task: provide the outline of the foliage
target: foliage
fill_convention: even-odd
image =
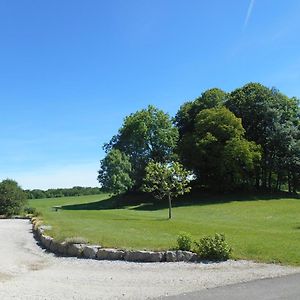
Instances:
[[[131,178],[132,169],[130,161],[128,156],[117,149],[112,149],[107,155],[101,162],[101,167],[100,167],[98,179],[102,186],[104,190],[118,194],[123,193],[130,189],[133,185],[133,181]]]
[[[264,188],[279,190],[286,186],[290,192],[296,192],[299,187],[300,175],[300,167],[298,151],[298,142],[300,138],[300,116],[299,101],[296,97],[290,98],[273,88],[268,88],[258,83],[250,83],[227,94],[217,89],[208,90],[195,100],[182,105],[175,117],[175,123],[179,131],[179,140],[176,149],[181,161],[185,167],[194,171],[198,176],[198,185],[214,188],[214,181],[219,180],[218,173],[220,178],[224,178],[222,185],[233,189],[248,187]],[[209,128],[204,124],[203,130],[197,123],[210,110],[217,110],[224,106],[227,107],[241,122],[243,133],[235,132],[235,139],[223,143],[220,139],[224,132],[220,131],[216,134],[211,132],[216,121],[216,130],[223,129],[229,132],[227,125],[221,126],[222,120],[214,120]],[[207,147],[215,150],[209,157],[210,162],[206,162],[207,156],[202,156],[203,147]],[[223,144],[222,148],[214,147],[216,143]],[[201,142],[197,141],[200,132]],[[236,124],[236,128],[242,129],[240,125]],[[236,137],[242,135],[242,140]],[[219,166],[213,166],[214,161]],[[238,155],[236,161],[234,153]],[[224,144],[228,144],[226,150]],[[217,170],[221,170],[220,174]]]
[[[225,235],[216,233],[214,236],[204,236],[204,237],[200,239],[199,243],[196,242],[196,246],[195,250],[199,257],[202,259],[221,261],[227,260],[229,257],[232,251],[231,247],[229,246],[225,240]]]
[[[185,134],[193,131],[195,126],[195,119],[199,112],[205,109],[217,108],[223,106],[227,98],[227,94],[223,91],[217,88],[213,88],[206,91],[199,97],[195,99],[195,100],[191,102],[187,102],[182,105],[176,115],[175,119],[175,123],[179,130],[181,139]]]
[[[190,251],[193,243],[192,236],[188,233],[184,232],[180,232],[178,236],[177,237],[177,245],[179,250],[188,251]]]
[[[37,217],[41,215],[42,214],[38,211],[37,211],[35,207],[25,207],[24,209],[24,213],[27,214],[31,215],[33,217]]]
[[[9,179],[7,179],[0,182],[0,214],[9,216],[20,213],[20,212],[25,204],[26,195],[25,194],[21,187],[20,187],[16,181]]]
[[[208,109],[202,110],[197,116],[195,122],[195,132],[193,137],[195,145],[196,153],[192,160],[195,173],[197,174],[199,181],[210,186],[214,186],[218,181],[218,189],[227,190],[246,183],[248,178],[247,175],[254,171],[255,166],[260,159],[260,150],[254,142],[248,142],[244,137],[244,131],[240,119],[236,118],[234,114],[227,109],[223,107],[222,108]]]
[[[132,114],[125,118],[124,122],[118,133],[104,147],[108,156],[111,150],[120,150],[131,164],[131,169],[120,173],[128,175],[125,181],[126,188],[122,187],[117,191],[140,191],[146,172],[146,167],[150,161],[165,164],[177,161],[196,175],[195,186],[226,191],[231,190],[260,188],[272,190],[280,190],[287,187],[290,192],[296,193],[300,185],[300,115],[299,100],[295,98],[290,98],[273,88],[269,88],[257,83],[249,83],[244,86],[228,93],[216,88],[210,89],[204,92],[196,100],[183,103],[172,122],[168,114],[152,106]],[[119,184],[123,180],[121,176],[117,175]],[[99,177],[100,181],[104,180],[100,171]]]
[[[177,162],[166,164],[155,162],[149,162],[146,168],[146,175],[144,179],[144,183],[142,188],[144,192],[149,192],[153,193],[155,197],[161,200],[167,198],[169,202],[169,218],[171,218],[171,209],[172,207],[171,200],[190,191],[189,183],[192,175],[189,171],[185,170],[181,164]]]
[[[118,135],[114,136],[109,143],[104,146],[104,147],[108,153],[112,149],[118,149],[128,156],[132,167],[131,179],[133,180],[136,189],[140,188],[145,171],[145,168],[149,161],[161,162],[161,163],[169,161],[175,157],[173,151],[176,146],[178,138],[178,129],[173,125],[169,115],[158,109],[153,106],[148,106],[148,108],[139,111],[126,117],[122,126],[119,130]]]
[[[85,187],[75,186],[71,188],[60,188],[43,190],[37,189],[29,190],[25,190],[26,195],[27,199],[37,199],[47,198],[68,197],[78,196],[91,195],[95,195],[103,192],[101,188],[95,187]]]
[[[243,126],[246,132],[246,139],[253,141],[261,147],[262,151],[262,157],[259,170],[255,174],[256,186],[266,188],[280,188],[282,182],[287,180],[289,185],[289,190],[296,190],[297,172],[294,171],[289,162],[291,160],[292,152],[291,145],[296,145],[299,138],[299,123],[300,119],[299,102],[296,98],[289,98],[274,88],[270,89],[258,83],[250,83],[233,91],[229,96],[226,105],[235,115],[242,119]]]
[[[207,109],[222,107],[228,95],[223,91],[217,88],[213,88],[204,92],[201,96],[192,101],[184,103],[180,108],[175,117],[175,124],[178,129],[179,133],[179,138],[176,149],[181,161],[186,168],[194,169],[194,163],[193,158],[198,155],[195,146],[194,136],[195,128],[195,121],[197,116],[202,110]]]

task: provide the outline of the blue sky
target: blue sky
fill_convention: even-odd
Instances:
[[[100,160],[103,156],[102,146],[120,127],[125,116],[152,103],[173,116],[183,102],[193,99],[209,88],[217,87],[230,91],[250,81],[260,82],[270,87],[275,86],[288,95],[300,97],[300,0],[264,0],[212,0],[208,1],[190,0],[183,1],[171,0],[101,1],[53,0],[49,1],[31,0],[1,0],[0,6],[0,180],[8,177],[15,179],[25,188],[70,187],[76,185],[97,186],[96,178]]]

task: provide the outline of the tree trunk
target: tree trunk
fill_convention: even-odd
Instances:
[[[172,217],[172,206],[171,197],[172,196],[168,195],[169,207],[169,219],[173,218]]]
[[[292,190],[294,194],[297,194],[297,189],[296,188],[297,184],[296,181],[296,177],[295,172],[292,172]]]
[[[279,172],[277,172],[277,176],[276,185],[276,189],[277,191],[281,188],[279,188],[280,184],[279,186],[280,181],[280,177]]]
[[[291,187],[291,181],[290,170],[288,173],[288,190],[290,194],[292,190]]]
[[[255,180],[256,184],[255,182],[256,188],[258,190],[259,190],[260,184],[260,170],[257,170],[256,173]]]
[[[265,162],[262,170],[262,188],[265,189],[267,188],[267,173],[266,164]]]
[[[268,188],[271,189],[272,187],[272,172],[270,168],[268,176]]]

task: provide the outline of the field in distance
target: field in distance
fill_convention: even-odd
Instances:
[[[173,214],[173,219],[167,220],[167,203],[159,203],[129,204],[116,198],[111,198],[106,194],[87,196],[29,200],[29,205],[35,208],[42,213],[45,224],[51,225],[52,229],[48,234],[59,240],[63,240],[68,237],[83,237],[91,244],[97,244],[107,247],[115,247],[131,249],[145,249],[154,250],[169,249],[176,246],[176,237],[180,231],[190,232],[196,241],[203,235],[218,233],[224,233],[228,242],[233,248],[233,259],[248,259],[266,262],[272,262],[295,265],[300,265],[300,200],[295,198],[281,198],[277,196],[223,196],[216,197],[202,196],[190,196],[183,200],[178,200],[174,203]],[[53,206],[63,206],[57,211],[52,210]],[[134,203],[141,202],[140,199],[134,199]]]

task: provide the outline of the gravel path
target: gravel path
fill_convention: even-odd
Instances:
[[[230,261],[222,263],[203,264],[191,263],[143,263],[115,262],[56,257],[42,250],[36,243],[31,232],[31,224],[26,220],[0,220],[0,299],[120,299],[147,299],[169,295],[176,295],[193,291],[263,278],[274,277],[300,272],[300,268],[284,267],[276,265],[261,264],[245,261]]]

